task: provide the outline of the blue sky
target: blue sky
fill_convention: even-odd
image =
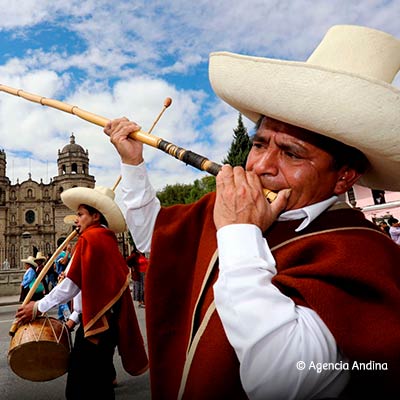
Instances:
[[[337,24],[357,24],[383,30],[400,38],[400,1],[353,0],[200,0],[138,1],[72,0],[68,2],[55,0],[0,0],[2,15],[0,22],[0,83],[44,96],[61,100],[109,118],[126,116],[137,121],[145,130],[149,128],[161,110],[166,96],[174,100],[152,133],[158,136],[204,155],[217,163],[225,158],[239,114],[214,96],[208,81],[208,56],[210,52],[223,50],[252,55],[300,61],[305,61],[330,26]],[[7,174],[13,183],[26,180],[30,171],[34,180],[47,182],[57,174],[56,162],[58,150],[68,143],[72,131],[77,142],[90,152],[91,174],[95,175],[99,185],[112,186],[119,175],[119,159],[113,147],[100,128],[67,114],[37,105],[0,92],[0,147],[7,151]],[[146,148],[145,153],[151,179],[157,190],[168,184],[191,182],[204,174],[155,149]],[[398,75],[393,83],[399,87],[400,80]],[[244,120],[250,132],[251,122]]]

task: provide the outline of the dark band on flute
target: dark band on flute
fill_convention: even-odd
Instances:
[[[158,143],[157,147],[161,150],[167,153],[189,165],[201,170],[208,172],[212,175],[216,176],[221,169],[222,166],[216,163],[211,161],[205,157],[198,154],[175,145],[163,139]]]

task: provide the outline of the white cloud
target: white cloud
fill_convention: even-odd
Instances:
[[[22,35],[25,31],[21,28],[41,28],[38,24],[45,22],[51,36],[52,29],[60,26],[82,40],[82,51],[78,54],[72,54],[59,44],[58,48],[47,49],[40,47],[28,53],[26,63],[35,68],[47,67],[59,71],[74,67],[80,68],[93,76],[104,78],[108,76],[125,76],[145,71],[154,74],[177,72],[183,73],[205,61],[211,51],[226,50],[258,55],[305,60],[331,25],[347,23],[364,24],[400,36],[400,27],[397,21],[400,16],[399,2],[382,0],[358,1],[337,0],[331,2],[324,0],[315,1],[305,0],[250,0],[246,2],[226,0],[217,1],[205,0],[190,2],[184,0],[158,1],[102,1],[67,2],[44,0],[40,2],[26,0],[21,2],[6,1],[0,27],[9,29],[15,27]]]

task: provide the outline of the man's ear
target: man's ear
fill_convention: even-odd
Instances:
[[[357,181],[361,176],[362,174],[357,172],[355,169],[345,166],[340,169],[340,170],[338,174],[338,180],[337,180],[334,192],[337,196],[338,195],[342,194],[348,191]]]

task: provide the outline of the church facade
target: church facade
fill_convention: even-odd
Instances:
[[[6,154],[4,150],[0,150],[0,269],[22,269],[21,260],[40,251],[46,255],[53,254],[56,249],[57,240],[61,237],[66,238],[72,230],[72,225],[64,223],[64,217],[73,213],[62,202],[60,196],[63,191],[73,187],[80,186],[92,188],[95,186],[95,177],[89,174],[89,157],[88,152],[75,142],[73,133],[70,138],[70,143],[64,146],[62,150],[58,150],[58,175],[51,179],[49,183],[45,184],[42,179],[38,182],[32,180],[30,174],[28,180],[12,184],[7,176],[6,165]]]

